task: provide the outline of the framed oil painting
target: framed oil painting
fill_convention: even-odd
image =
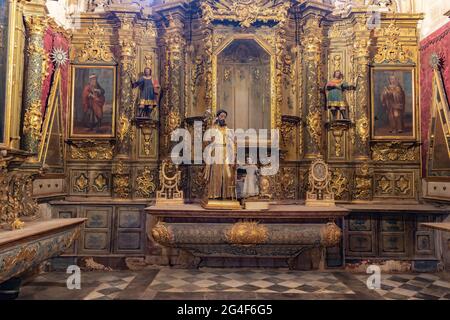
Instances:
[[[108,65],[72,65],[72,90],[70,132],[70,137],[75,138],[89,137],[92,138],[110,138],[114,137],[115,131],[116,88],[116,66]]]
[[[389,67],[374,67],[371,71],[371,93],[372,139],[377,140],[416,140],[416,130],[415,126],[416,118],[416,110],[415,76],[414,67],[409,67],[391,66]]]

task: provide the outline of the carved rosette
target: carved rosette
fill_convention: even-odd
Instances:
[[[24,88],[24,112],[23,135],[22,145],[24,149],[31,153],[37,153],[41,139],[40,132],[42,124],[42,106],[41,102],[42,86],[44,79],[48,75],[47,70],[48,64],[50,59],[44,49],[44,35],[48,25],[48,18],[39,16],[27,16],[25,20],[27,31],[27,45],[26,49],[27,59],[27,65],[25,69],[25,80],[26,84]]]

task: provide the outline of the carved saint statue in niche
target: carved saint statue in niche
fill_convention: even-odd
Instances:
[[[160,86],[157,79],[152,78],[152,71],[150,67],[145,67],[143,76],[140,79],[132,84],[133,89],[134,88],[138,87],[140,91],[138,107],[137,117],[149,118],[154,108],[157,107],[157,104],[160,91]]]
[[[208,199],[220,199],[218,200],[232,199],[236,199],[235,180],[235,168],[234,164],[235,148],[233,136],[232,132],[227,127],[225,120],[227,116],[227,112],[222,109],[217,112],[215,121],[211,129],[212,137],[213,140],[209,146],[213,152],[208,155],[207,164],[205,168],[205,178],[207,185],[207,189]]]
[[[332,116],[332,120],[338,120],[337,115],[338,110],[342,119],[347,119],[347,103],[345,97],[345,90],[355,90],[355,86],[350,85],[344,81],[342,72],[340,70],[336,70],[333,74],[333,78],[327,82],[326,86],[327,108],[331,110]]]

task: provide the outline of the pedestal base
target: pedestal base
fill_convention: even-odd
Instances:
[[[248,210],[268,210],[269,208],[269,201],[262,201],[248,200],[250,201],[245,201],[245,209]]]
[[[202,204],[202,207],[206,209],[210,209],[229,210],[241,210],[242,208],[239,202],[235,200],[221,200],[207,199],[209,200],[205,200]]]

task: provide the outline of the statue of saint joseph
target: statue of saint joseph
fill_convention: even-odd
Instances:
[[[213,140],[208,147],[212,148],[212,152],[208,153],[209,157],[205,170],[205,177],[207,184],[207,191],[208,199],[215,199],[219,200],[236,199],[235,190],[235,155],[236,149],[234,141],[234,136],[231,130],[227,128],[225,120],[227,116],[227,112],[222,109],[217,112],[215,121],[211,129],[211,133]]]

